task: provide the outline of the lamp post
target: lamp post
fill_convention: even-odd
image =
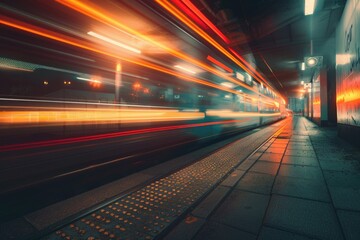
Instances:
[[[120,61],[118,61],[116,65],[115,76],[115,101],[116,103],[120,103],[121,102],[120,98],[120,94],[121,80],[122,65]]]

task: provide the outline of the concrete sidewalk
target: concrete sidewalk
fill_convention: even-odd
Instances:
[[[279,240],[300,239],[360,239],[360,151],[337,137],[336,129],[321,128],[303,117],[295,116],[282,132],[268,141],[265,145],[239,166],[183,220],[169,232],[165,239],[274,239]]]

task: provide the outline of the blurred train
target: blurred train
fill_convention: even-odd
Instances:
[[[66,176],[95,168],[103,169],[102,173],[122,169],[122,173],[116,172],[115,175],[128,174],[133,170],[154,164],[175,156],[175,153],[182,154],[240,132],[285,118],[287,114],[283,100],[278,96],[262,87],[260,83],[253,81],[253,91],[239,86],[231,89],[233,93],[209,87],[182,82],[178,84],[147,80],[124,74],[118,102],[116,98],[115,87],[112,81],[88,80],[83,76],[55,71],[39,69],[34,71],[1,71],[2,84],[7,87],[0,89],[0,130],[2,138],[0,144],[0,156],[3,164],[0,181],[2,191],[10,191],[60,176]],[[110,167],[104,171],[103,167],[115,165],[120,167]]]
[[[75,74],[43,69],[37,69],[31,72],[21,71],[1,71],[0,74],[5,87],[0,89],[1,112],[0,129],[4,131],[17,128],[22,130],[16,132],[12,131],[10,137],[15,137],[19,141],[17,134],[27,134],[29,138],[43,135],[52,136],[53,138],[83,135],[147,127],[195,123],[208,123],[204,126],[205,132],[195,128],[191,130],[202,137],[209,135],[220,134],[227,131],[234,131],[258,126],[276,121],[287,116],[284,101],[274,93],[268,90],[255,80],[250,81],[253,91],[245,88],[228,86],[231,92],[185,82],[178,84],[140,79],[140,77],[123,75],[122,85],[119,92],[120,97],[116,100],[115,85],[108,79],[88,79]]]

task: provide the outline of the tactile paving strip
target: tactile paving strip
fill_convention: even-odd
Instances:
[[[219,182],[222,178],[245,158],[250,153],[244,153],[246,148],[253,150],[274,133],[274,128],[266,128],[249,136],[246,141],[241,139],[205,158],[181,170],[166,177],[156,181],[95,211],[43,238],[44,239],[85,239],[89,240],[102,239],[153,239],[197,201],[211,188]]]

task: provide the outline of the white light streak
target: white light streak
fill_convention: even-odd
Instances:
[[[102,40],[104,41],[120,47],[136,53],[139,54],[142,52],[140,50],[129,46],[114,40],[109,38],[96,33],[91,31],[90,30],[87,34]]]
[[[179,65],[175,65],[174,67],[178,68],[187,72],[191,73],[192,74],[196,74],[196,72],[194,71]]]

